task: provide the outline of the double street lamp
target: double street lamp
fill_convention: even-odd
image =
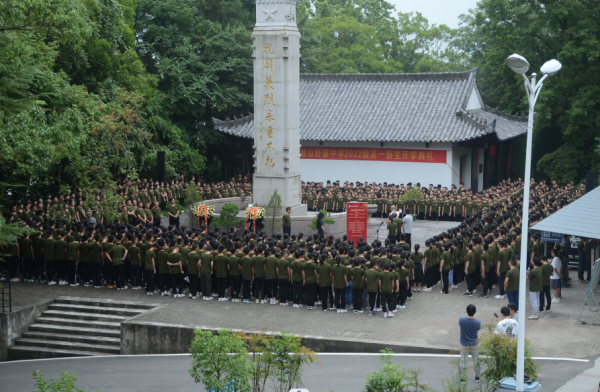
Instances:
[[[507,65],[515,72],[523,77],[529,105],[529,110],[527,134],[523,200],[522,227],[522,236],[520,257],[521,257],[519,287],[518,337],[517,360],[516,391],[524,392],[524,371],[526,304],[526,285],[528,234],[529,202],[531,175],[532,134],[534,117],[534,108],[545,79],[549,76],[556,74],[562,67],[561,63],[554,59],[547,62],[541,67],[541,72],[545,75],[536,83],[537,74],[533,73],[530,81],[525,74],[529,69],[530,65],[524,57],[517,54],[513,54],[506,59]]]

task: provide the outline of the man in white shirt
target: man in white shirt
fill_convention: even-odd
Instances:
[[[556,248],[552,250],[552,258],[553,256],[552,263],[553,271],[550,277],[550,287],[554,292],[555,297],[552,301],[552,303],[560,303],[560,292],[561,290],[560,283],[562,268],[562,264],[561,260],[558,256],[558,251]]]
[[[412,248],[411,236],[412,232],[413,216],[412,218],[411,212],[409,208],[408,207],[405,211],[405,216],[403,217],[403,221],[402,230],[406,237],[405,240],[409,245]]]
[[[498,323],[494,333],[499,334],[503,334],[509,337],[509,338],[513,338],[517,336],[518,328],[518,322],[511,318],[511,313],[509,308],[505,306],[501,308],[501,313],[504,319],[496,318]]]

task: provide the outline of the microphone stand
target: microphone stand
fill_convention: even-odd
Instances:
[[[379,231],[381,227],[385,222],[381,222],[381,223],[377,230],[376,229],[377,241],[378,239]]]

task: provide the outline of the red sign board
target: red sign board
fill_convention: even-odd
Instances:
[[[347,205],[347,234],[349,240],[353,240],[355,247],[358,242],[359,237],[363,237],[366,242],[367,238],[367,220],[368,216],[367,211],[367,203],[363,202],[349,202]]]
[[[314,147],[300,147],[301,159],[344,160],[371,161],[411,162],[424,163],[446,163],[446,150],[427,150],[405,149],[383,148],[354,148]]]

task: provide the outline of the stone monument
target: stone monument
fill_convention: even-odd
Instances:
[[[254,164],[253,188],[254,203],[260,206],[267,206],[275,188],[281,196],[283,207],[292,206],[292,215],[298,216],[306,215],[306,205],[301,204],[300,152],[299,125],[299,62],[300,34],[296,24],[296,0],[256,0],[256,24],[252,35],[253,41],[254,75]]]

